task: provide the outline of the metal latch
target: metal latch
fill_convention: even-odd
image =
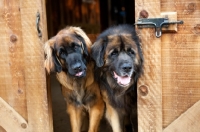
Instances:
[[[40,37],[42,37],[42,33],[39,26],[40,18],[40,14],[41,13],[37,12],[36,17],[36,26],[39,38]]]
[[[163,27],[168,27],[170,23],[171,24],[183,24],[183,21],[182,20],[178,21],[171,21],[173,22],[169,21],[169,19],[167,18],[139,18],[137,22],[137,23],[134,24],[138,25],[138,28],[155,28],[155,34],[157,38],[161,37],[162,33],[162,27],[165,26]]]

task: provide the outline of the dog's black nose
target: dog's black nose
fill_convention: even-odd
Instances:
[[[132,69],[132,65],[129,63],[123,63],[121,66],[121,70],[122,68],[124,72],[130,72]]]
[[[77,67],[75,68],[74,69],[75,72],[80,72],[81,71],[81,67]]]
[[[73,69],[76,73],[82,71],[81,66],[81,64],[79,63],[77,63],[72,66]]]

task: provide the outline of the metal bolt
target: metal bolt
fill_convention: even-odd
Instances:
[[[142,10],[139,15],[139,18],[148,18],[149,15],[147,11],[146,10]]]
[[[143,85],[139,87],[139,91],[142,96],[146,96],[148,94],[148,90],[147,86]]]
[[[21,94],[23,94],[23,91],[20,89],[18,89],[18,93]]]
[[[10,36],[10,41],[14,43],[15,42],[17,41],[17,36],[13,34]]]
[[[23,124],[22,122],[21,127],[25,129],[26,127],[27,129],[27,126],[24,122]]]

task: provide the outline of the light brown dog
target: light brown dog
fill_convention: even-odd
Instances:
[[[72,132],[81,132],[81,126],[83,123],[83,116],[88,112],[89,118],[89,128],[88,132],[98,132],[98,127],[104,111],[104,104],[100,94],[99,84],[94,80],[94,62],[90,58],[90,51],[91,43],[89,39],[83,31],[83,30],[78,27],[68,27],[58,32],[58,34],[46,42],[44,49],[46,54],[45,67],[49,74],[51,72],[56,72],[57,78],[62,86],[62,92],[67,104],[67,113],[69,114],[70,118]]]

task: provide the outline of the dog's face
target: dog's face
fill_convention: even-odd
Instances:
[[[54,44],[53,53],[54,51],[53,57],[56,59],[53,59],[53,60],[56,65],[57,72],[60,72],[61,70],[61,69],[68,72],[70,75],[78,77],[82,77],[86,75],[86,56],[84,53],[84,47],[82,43],[76,36],[72,35],[63,35],[65,36],[60,36],[56,39],[56,43]]]
[[[96,63],[98,67],[102,67],[104,73],[105,72],[106,72],[107,80],[115,84],[119,87],[128,87],[134,83],[142,72],[142,69],[143,59],[138,39],[133,28],[133,27],[126,25],[124,26],[113,27],[107,30],[100,35],[97,40],[92,47],[92,56],[96,62]]]
[[[91,44],[90,40],[80,28],[71,27],[62,30],[54,37],[48,41],[45,45],[45,52],[47,56],[45,62],[45,66],[48,72],[52,71],[55,72],[59,72],[63,71],[74,77],[82,77],[86,76],[86,66],[88,53],[88,49]]]

